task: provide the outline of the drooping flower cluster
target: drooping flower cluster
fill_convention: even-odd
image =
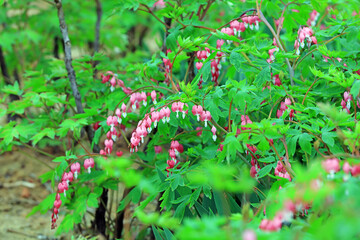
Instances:
[[[182,152],[183,154],[184,149],[182,144],[181,144],[177,141],[172,141],[171,144],[169,151],[169,154],[170,160],[167,160],[168,167],[167,165],[166,170],[168,173],[172,170],[169,170],[174,168],[174,167],[178,162],[178,157],[179,157]]]
[[[350,114],[350,110],[351,106],[352,96],[349,92],[345,91],[343,95],[344,97],[341,102],[341,105],[342,107],[346,112]]]
[[[340,171],[340,163],[339,159],[335,158],[330,158],[332,159],[327,159],[321,162],[321,164],[325,171],[329,174],[328,177],[328,178],[332,179],[333,178],[335,173]]]
[[[242,17],[242,20],[244,23],[245,28],[248,28],[248,26],[251,30],[256,29],[254,30],[259,30],[259,22],[261,22],[261,21],[257,15],[253,15],[255,16],[248,16]]]
[[[298,215],[303,216],[308,213],[308,209],[310,208],[310,204],[304,202],[300,200],[295,201],[295,202],[291,200],[286,200],[283,205],[283,209],[277,212],[272,220],[267,219],[263,219],[260,224],[259,228],[264,231],[271,232],[275,231],[279,231],[282,227],[284,225],[291,223],[296,216]]]
[[[279,160],[277,163],[277,165],[274,171],[274,174],[277,176],[288,179],[290,182],[291,180],[291,178],[285,167]],[[289,167],[291,167],[291,164],[290,163],[286,163],[284,164],[288,164]]]
[[[192,111],[193,115],[197,117],[197,121],[203,121],[206,128],[208,122],[211,121],[211,113],[208,111],[204,111],[201,105],[194,105],[192,109]]]
[[[351,174],[351,176],[356,177],[360,176],[360,164],[356,164],[352,166],[347,162],[346,161],[343,165],[343,170],[347,175]]]
[[[163,58],[163,61],[165,69],[165,73],[164,74],[165,78],[165,82],[169,87],[170,79],[170,73],[173,66],[173,65],[170,60],[171,59]],[[167,53],[167,54],[171,52],[171,49],[168,49],[166,53]]]
[[[279,50],[277,43],[275,38],[273,38],[273,44],[274,48],[270,49],[268,52],[269,56],[269,60],[268,58],[267,61],[269,64],[273,62],[274,62],[275,58],[275,52],[278,52]]]
[[[285,98],[285,101],[283,102],[281,102],[280,107],[277,111],[277,116],[279,119],[288,108],[289,105],[291,105],[291,100],[289,98]],[[294,115],[294,111],[292,108],[289,113],[289,119],[292,120],[293,120]]]
[[[282,84],[280,79],[279,74],[273,75],[271,72],[271,77],[274,85],[277,86],[281,86]]]
[[[221,60],[225,60],[224,56],[223,58],[224,53],[221,52],[221,47],[224,43],[224,40],[220,39],[218,40],[217,41],[217,49],[219,50],[216,55],[214,59],[211,60],[211,73],[212,77],[211,79],[213,83],[214,81],[215,86],[219,84],[217,81],[220,74],[221,64]],[[196,63],[196,67],[199,71],[203,66],[203,62],[209,57],[211,52],[209,48],[205,48],[205,50],[199,51],[197,53],[197,57],[199,61],[199,62]],[[200,90],[202,88],[203,78],[201,74],[200,79],[200,80],[198,84]]]
[[[81,168],[80,163],[76,162],[70,166],[70,171],[68,172],[64,172],[62,176],[61,181],[58,185],[58,188],[56,196],[53,207],[53,212],[51,218],[51,229],[53,229],[57,227],[56,222],[58,218],[58,216],[59,210],[62,204],[60,193],[64,193],[64,197],[66,197],[66,192],[69,188],[69,185],[75,178],[76,180],[81,170]],[[93,158],[89,158],[84,160],[84,167],[90,174],[91,170],[90,169],[94,167],[94,162]]]
[[[103,74],[101,74],[101,79],[103,84],[104,83],[110,82],[110,89],[112,93],[115,89],[116,85],[117,85],[122,88],[125,94],[131,94],[133,89],[125,87],[124,83],[122,80],[118,79],[118,75],[113,73],[112,71],[107,71],[105,75]]]
[[[153,6],[153,8],[160,9],[165,8],[165,4],[164,0],[158,0],[160,1],[156,1]]]
[[[198,50],[196,55],[199,61],[200,62],[196,62],[196,67],[198,71],[202,68],[203,64],[204,61],[208,58],[210,54],[210,50],[209,48],[205,48],[205,50],[199,51]],[[202,87],[203,80],[203,76],[201,74],[200,79],[198,85],[199,89],[203,88]]]
[[[309,27],[300,27],[300,28],[298,31],[298,36],[296,41],[295,39],[294,49],[296,50],[296,54],[299,55],[300,53],[300,47],[303,48],[305,47],[305,41],[308,47],[309,47],[313,44],[317,44],[317,40],[315,36],[314,35],[314,31]]]
[[[243,126],[248,124],[252,124],[252,122],[249,117],[248,115],[242,115],[241,118],[241,125]],[[248,130],[252,128],[245,127],[241,127],[241,130]]]
[[[233,31],[233,35],[237,35],[239,37],[241,36],[241,32],[244,32],[246,28],[244,23],[242,22],[240,22],[236,20],[235,20],[231,22],[230,23],[230,27]]]
[[[319,13],[315,10],[313,10],[310,14],[310,16],[308,20],[307,19],[307,24],[309,27],[313,27],[315,26],[318,19],[320,15],[320,13]]]

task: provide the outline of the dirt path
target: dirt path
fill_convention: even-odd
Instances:
[[[51,212],[50,211],[43,215],[39,213],[37,213],[27,218],[28,213],[52,191],[49,184],[41,184],[39,177],[49,169],[38,161],[43,161],[53,167],[55,166],[48,157],[36,154],[26,149],[21,150],[4,154],[0,156],[0,233],[1,239],[13,240],[22,239],[62,239],[59,237],[54,237],[55,231],[50,229]]]

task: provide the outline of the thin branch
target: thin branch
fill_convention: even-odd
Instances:
[[[158,21],[164,25],[165,25],[166,28],[170,28],[170,26],[164,22],[158,17],[154,14],[152,10],[146,5],[144,4],[140,4],[140,6],[142,6],[146,8],[146,10],[142,9],[138,9],[138,10],[150,13],[151,15],[155,17]]]
[[[61,32],[63,37],[64,45],[65,59],[64,59],[67,72],[70,83],[71,88],[74,96],[77,109],[77,113],[84,113],[84,111],[81,100],[81,96],[78,89],[76,81],[76,75],[74,69],[72,65],[71,42],[68,33],[67,25],[66,25],[64,13],[61,0],[54,0],[56,7],[58,11],[58,16],[60,27]],[[94,137],[94,132],[92,127],[89,125],[84,127],[87,133],[88,138],[91,144]],[[98,145],[94,144],[93,151],[97,153],[101,150]]]
[[[309,88],[306,93],[302,102],[302,105],[304,105],[305,100],[310,90],[316,82],[317,82],[318,78],[314,80],[314,81]]]
[[[202,21],[210,7],[214,1],[215,0],[209,0],[206,7],[205,8],[202,12],[202,14],[200,18],[198,19],[201,21]]]
[[[277,35],[272,27],[267,20],[258,6],[258,0],[256,0],[257,6],[257,10],[258,16],[260,19],[260,20],[264,22],[264,23],[269,29],[273,35],[280,49],[284,52],[286,52],[285,51]],[[294,83],[294,79],[293,81],[294,74],[294,70],[292,67],[288,58],[285,58],[286,63],[289,69],[289,72],[291,84],[293,87]]]
[[[81,96],[78,90],[75,72],[72,65],[71,43],[69,38],[67,26],[65,21],[64,12],[62,6],[61,0],[54,0],[58,11],[58,15],[60,26],[60,27],[64,42],[65,60],[65,64],[68,75],[75,100],[77,108],[77,112],[80,113],[84,113],[83,107],[81,101]]]

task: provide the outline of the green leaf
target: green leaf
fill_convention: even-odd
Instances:
[[[300,135],[299,139],[299,143],[302,150],[309,154],[311,154],[311,144],[312,138],[308,133],[304,133]]]
[[[37,212],[41,212],[39,213],[44,214],[52,208],[55,200],[56,193],[51,193],[53,194],[49,194],[41,203],[34,207],[31,211],[27,216],[28,217],[36,213]]]
[[[97,194],[93,193],[90,193],[87,200],[87,204],[90,208],[91,207],[97,208],[99,206],[98,203],[97,196],[98,198]]]
[[[354,83],[351,88],[350,92],[353,96],[355,98],[359,95],[360,89],[360,80],[355,80]]]
[[[333,147],[335,142],[334,139],[334,138],[336,135],[335,133],[325,132],[322,135],[322,140],[328,145],[332,147]]]
[[[35,146],[39,141],[45,137],[49,137],[50,139],[54,139],[55,135],[55,130],[51,128],[46,128],[44,129],[32,137],[30,140],[32,140],[32,145]]]
[[[160,235],[158,230],[157,229],[153,224],[152,226],[152,230],[154,234],[156,240],[163,240],[163,239]]]
[[[254,82],[257,86],[261,86],[267,81],[271,79],[270,70],[270,68],[268,67],[264,67],[259,73],[256,77],[255,82]]]
[[[66,233],[73,229],[75,225],[74,216],[71,214],[67,214],[63,220],[61,222],[56,232],[57,236],[58,235],[61,233]]]
[[[271,163],[270,165],[264,166],[263,169],[262,167],[258,173],[258,178],[261,178],[267,175],[271,170],[273,166]]]
[[[270,157],[262,158],[261,157],[257,160],[260,162],[268,163],[272,163],[275,162],[275,158],[272,156],[268,156]]]
[[[244,60],[241,54],[238,53],[234,51],[232,51],[230,55],[230,63],[234,65],[234,66],[238,72],[241,70],[241,63],[245,61]]]

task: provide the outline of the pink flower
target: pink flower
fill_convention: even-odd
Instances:
[[[147,132],[146,128],[143,126],[136,128],[137,135],[140,136],[142,144],[144,141],[144,137],[146,137],[148,133]]]
[[[120,157],[123,155],[123,152],[121,151],[117,151],[116,154],[119,158]]]
[[[126,115],[127,110],[126,112],[127,108],[126,106],[123,102],[121,107],[122,115],[125,119],[127,114]]]
[[[175,165],[176,164],[174,160],[167,160],[168,167],[167,165],[166,170],[168,172],[167,176],[169,176],[170,169],[173,169]]]
[[[218,149],[216,150],[222,152],[223,150],[224,145],[222,144],[220,144]]]
[[[213,140],[216,141],[217,136],[216,135],[216,131],[217,131],[214,125],[211,130],[213,134]]]
[[[101,74],[102,82],[103,83],[105,83],[109,81],[111,76],[112,75],[105,75]]]
[[[279,77],[279,74],[275,75],[272,77],[273,82],[275,86],[281,86],[282,84]]]
[[[125,87],[124,84],[124,82],[122,80],[118,79],[118,85],[123,88]]]
[[[110,86],[110,89],[112,93],[115,89],[116,84],[116,80],[115,76],[113,76],[110,81],[111,88]]]
[[[330,158],[332,159],[327,159],[321,162],[323,169],[328,173],[333,174],[339,171],[340,171],[340,166],[339,159],[335,158]]]
[[[61,207],[62,201],[59,199],[61,198],[57,199],[56,199],[54,203],[54,208],[59,209]]]
[[[199,70],[202,68],[203,64],[202,62],[196,62],[196,68]]]
[[[358,165],[354,165],[351,170],[351,175],[354,177],[356,177],[360,175],[360,164],[356,164]]]
[[[282,225],[282,216],[281,214],[277,214],[273,220],[270,220],[266,219],[262,220],[259,227],[261,230],[268,231],[277,231],[281,229]]]
[[[198,130],[197,135],[197,136],[201,136],[202,134],[202,127],[197,127],[196,130],[197,132]]]
[[[120,125],[122,121],[121,116],[121,111],[118,107],[115,112],[115,113],[117,117],[117,121]]]
[[[349,174],[350,173],[352,168],[348,162],[345,162],[343,165],[343,171],[347,174]]]
[[[234,34],[234,32],[232,28],[226,27],[227,28],[223,28],[222,27],[221,32],[231,36],[235,35]]]
[[[200,117],[201,117],[201,120],[205,122],[205,127],[207,127],[207,122],[210,121],[211,121],[211,113],[208,111],[203,111]]]
[[[250,170],[250,174],[252,178],[256,178],[257,176],[257,168],[254,166],[252,166]]]
[[[88,158],[90,159],[85,159],[84,164],[85,171],[86,170],[88,170],[88,173],[91,173],[91,168],[95,167],[94,166],[94,159],[92,158]]]
[[[161,146],[154,146],[155,153],[158,154],[162,152],[163,150]]]
[[[175,149],[169,149],[169,155],[171,159],[176,160],[176,156]]]
[[[157,104],[156,97],[157,99],[157,95],[155,90],[154,89],[151,93],[151,98],[154,104]]]
[[[106,154],[111,154],[112,150],[113,142],[113,140],[106,139],[104,142],[105,146],[105,150]]]
[[[218,39],[217,42],[217,49],[219,49],[219,51],[224,43],[224,40],[222,39]]]
[[[62,181],[66,181],[67,183],[68,184],[73,181],[74,177],[73,173],[71,171],[69,172],[64,172],[62,179]]]
[[[160,120],[160,112],[157,112],[152,110],[153,112],[151,114],[151,120],[154,124],[154,128],[158,127],[157,126],[157,124]]]
[[[59,183],[58,186],[58,192],[60,193],[64,193],[65,198],[66,196],[66,190],[68,190],[68,185],[66,181],[63,181]]]
[[[80,172],[80,164],[77,162],[76,162],[72,164],[71,167],[71,171],[73,174],[76,180],[77,178],[77,177]]]
[[[257,240],[257,237],[255,232],[253,231],[255,230],[250,229],[246,229],[242,234],[242,239],[245,240]]]
[[[276,19],[275,22],[276,27],[279,27],[279,25],[282,26],[284,21],[284,17],[280,17],[277,21]]]
[[[202,106],[200,105],[194,105],[192,109],[193,116],[194,115],[197,117],[197,121],[201,120],[200,119],[200,115],[202,114],[203,110]]]
[[[93,128],[96,132],[97,128],[98,130],[100,126],[100,121],[99,121],[95,123],[93,127]]]
[[[180,104],[179,106],[180,102],[174,102],[171,107],[171,110],[174,112],[176,112],[176,116],[178,119],[178,114],[180,110]]]
[[[153,6],[155,8],[156,8],[160,9],[165,8],[165,4],[164,0],[160,0],[156,2],[155,2]]]
[[[275,175],[280,177],[288,179],[290,181],[292,180],[289,174],[286,169],[279,160],[277,163],[276,169],[275,167]],[[288,163],[288,166],[291,167],[291,165],[292,164]]]

